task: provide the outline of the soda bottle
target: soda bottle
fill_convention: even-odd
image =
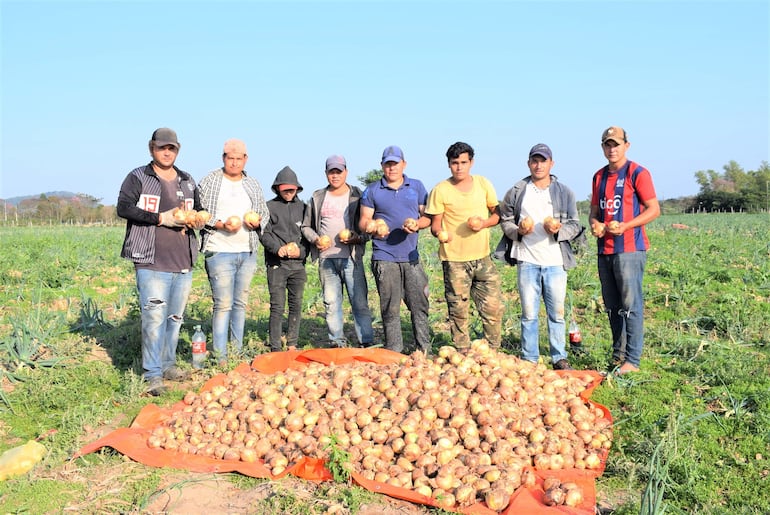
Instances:
[[[569,339],[571,346],[576,347],[580,347],[582,344],[582,335],[578,324],[574,318],[570,321],[569,332]]]
[[[200,325],[194,326],[195,331],[192,337],[192,363],[194,368],[199,369],[203,368],[207,356],[206,345],[206,336],[202,331]]]

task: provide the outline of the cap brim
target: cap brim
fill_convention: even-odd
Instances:
[[[535,152],[530,154],[530,158],[537,155],[538,156],[544,157],[546,159],[551,159],[551,156],[545,154],[540,152]]]
[[[180,148],[180,144],[178,142],[168,141],[161,141],[155,140],[153,142],[156,147],[161,147],[165,146],[170,145],[178,149]]]
[[[386,156],[382,159],[381,164],[384,164],[388,162],[394,162],[398,163],[404,160],[399,156]]]
[[[605,143],[610,140],[615,142],[618,144],[623,144],[624,142],[625,141],[621,138],[613,137],[609,137],[602,140],[602,143]]]

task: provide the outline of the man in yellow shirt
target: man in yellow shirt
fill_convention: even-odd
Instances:
[[[490,256],[490,241],[489,228],[499,223],[498,202],[493,185],[484,177],[470,174],[474,161],[474,149],[466,143],[458,142],[450,146],[446,154],[452,177],[438,183],[430,193],[425,213],[432,216],[431,233],[439,239],[439,256],[442,262],[445,292],[453,341],[456,347],[462,349],[470,346],[469,322],[469,300],[472,298],[482,320],[484,337],[492,348],[499,348],[501,341],[502,317],[503,312],[500,274]]]

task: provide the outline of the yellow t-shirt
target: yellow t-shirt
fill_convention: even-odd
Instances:
[[[478,232],[472,231],[467,225],[468,218],[472,216],[479,216],[485,219],[489,217],[490,211],[494,209],[499,203],[493,186],[484,176],[472,175],[473,181],[471,189],[467,192],[462,192],[447,179],[437,184],[430,193],[425,211],[429,215],[443,214],[443,229],[449,232],[451,239],[448,243],[439,244],[439,256],[442,261],[455,261],[460,262],[481,259],[490,254],[490,242],[489,229],[485,228]]]

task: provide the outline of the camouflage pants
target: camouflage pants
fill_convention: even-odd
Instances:
[[[503,308],[500,276],[495,264],[489,256],[482,259],[464,262],[442,261],[445,292],[452,338],[456,348],[465,348],[470,346],[469,323],[470,299],[472,298],[482,321],[484,336],[491,347],[499,347],[501,342],[502,320]]]

